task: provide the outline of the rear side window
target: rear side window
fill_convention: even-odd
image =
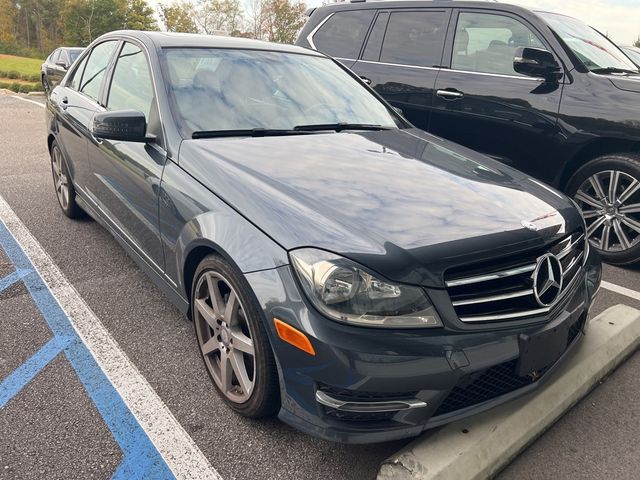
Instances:
[[[349,59],[357,59],[365,37],[375,13],[375,10],[357,10],[336,13],[327,20],[313,36],[313,42],[318,50],[331,56]]]
[[[108,41],[95,46],[90,54],[86,64],[80,85],[79,91],[83,93],[97,101],[99,97],[100,88],[111,58],[114,49],[117,41]]]
[[[446,32],[446,22],[447,16],[445,11],[412,11],[410,12],[395,12],[391,14],[386,31],[380,59],[381,62],[421,66],[440,66]]]
[[[389,14],[385,12],[379,14],[374,25],[363,54],[363,60],[372,61],[379,61],[381,48],[389,16]]]

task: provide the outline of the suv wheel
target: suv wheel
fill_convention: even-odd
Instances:
[[[229,406],[246,417],[257,418],[275,414],[280,406],[278,378],[274,359],[259,307],[245,279],[235,269],[219,256],[210,255],[201,262],[194,277],[191,299],[191,308],[197,340],[207,370],[217,389]]]
[[[567,192],[580,207],[587,226],[587,235],[592,246],[596,248],[606,262],[617,265],[625,265],[640,262],[640,156],[633,154],[615,154],[600,157],[588,163],[574,174],[567,185]]]

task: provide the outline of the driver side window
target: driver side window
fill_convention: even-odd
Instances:
[[[517,47],[526,47],[545,48],[544,44],[530,29],[520,22],[510,17],[492,14],[460,13],[455,35],[451,69],[476,72],[522,76],[513,69],[513,61]]]

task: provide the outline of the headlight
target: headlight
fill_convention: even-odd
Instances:
[[[397,328],[438,327],[442,325],[438,315],[423,289],[418,287],[402,285],[389,282],[378,277],[353,261],[325,251],[313,249],[301,249],[290,252],[293,267],[308,298],[323,314],[337,321],[362,326]]]

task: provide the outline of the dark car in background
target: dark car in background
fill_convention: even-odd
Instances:
[[[402,109],[407,119],[421,129],[471,148],[517,168],[564,191],[577,202],[587,223],[589,240],[607,262],[622,265],[640,261],[640,77],[637,66],[611,41],[579,20],[558,14],[538,12],[498,2],[430,1],[384,1],[335,4],[311,10],[309,19],[299,36],[297,43],[323,52],[339,59],[393,105]]]
[[[636,65],[640,66],[640,48],[631,46],[622,46],[620,47],[623,51]]]
[[[41,81],[44,92],[48,95],[52,88],[59,84],[63,77],[66,75],[67,71],[84,49],[75,47],[60,47],[53,51],[44,62],[41,67]]]
[[[151,32],[114,32],[97,39],[47,98],[48,143],[56,193],[63,212],[72,218],[86,212],[106,227],[182,312],[191,317],[205,366],[222,399],[242,416],[257,417],[277,413],[282,420],[311,434],[339,442],[375,442],[417,435],[427,428],[473,414],[537,388],[582,337],[601,275],[600,259],[586,241],[584,220],[569,198],[516,170],[415,128],[339,62],[309,49],[237,38]]]

